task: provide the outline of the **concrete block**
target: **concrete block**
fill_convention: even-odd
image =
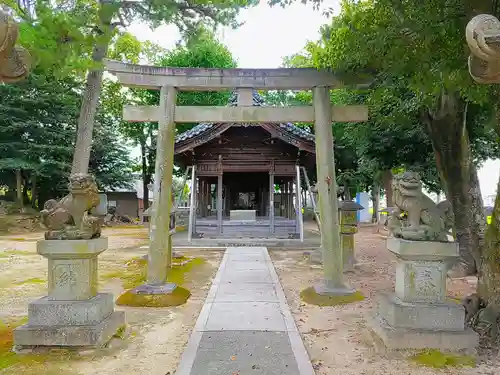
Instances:
[[[224,273],[220,281],[222,283],[272,283],[273,281],[270,274],[269,269],[251,270],[246,269],[242,270],[234,270],[229,267]]]
[[[263,254],[248,254],[242,253],[244,254],[231,253],[233,254],[228,254],[228,262],[232,262],[235,261],[252,263],[255,262],[266,262],[267,260],[266,256]]]
[[[464,331],[465,313],[464,307],[454,302],[432,303],[407,303],[394,296],[382,295],[377,302],[377,310],[381,317],[391,326],[395,328],[402,328],[445,331]]]
[[[28,308],[29,320],[28,325],[33,326],[77,325],[91,325],[98,324],[112,314],[114,307],[114,299],[112,294],[98,294],[93,298],[83,301],[59,301],[49,300],[47,296],[30,303]]]
[[[387,249],[396,255],[397,257],[408,260],[442,260],[448,258],[454,258],[459,255],[458,248],[458,243],[452,242],[420,241],[412,241],[394,237],[389,237],[387,240]]]
[[[224,375],[235,374],[276,375],[280,374],[293,375],[307,375],[300,371],[288,335],[284,332],[240,331],[230,331],[228,332],[205,332],[202,336],[193,361],[193,366],[189,373],[191,375]],[[186,375],[182,371],[179,375]]]
[[[217,302],[212,305],[208,319],[203,330],[206,331],[248,330],[259,331],[287,331],[286,325],[278,303],[262,302],[237,302],[225,303]]]
[[[263,283],[247,283],[243,284],[225,283],[223,284],[219,284],[217,292],[214,299],[214,302],[253,302],[251,301],[260,302],[278,302],[278,298],[274,289],[273,284]]]
[[[15,347],[20,350],[39,346],[44,346],[49,347],[53,346],[74,347],[98,347],[107,343],[119,329],[125,326],[125,317],[124,312],[118,311],[113,313],[104,320],[98,324],[92,325],[68,326],[34,326],[27,324],[17,328],[13,331]]]
[[[380,315],[375,315],[370,322],[370,327],[382,340],[387,348],[392,349],[433,349],[455,351],[473,349],[477,347],[478,343],[478,334],[470,329],[459,331],[443,331],[421,330],[391,327]]]
[[[263,261],[256,261],[252,262],[248,261],[228,261],[227,267],[233,270],[242,270],[240,271],[249,270],[261,270],[266,271],[268,270],[268,266],[266,261],[265,260]]]

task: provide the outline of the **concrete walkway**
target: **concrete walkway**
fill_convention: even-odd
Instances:
[[[303,343],[288,306],[279,280],[266,247],[231,247],[226,249],[225,254],[177,370],[175,375],[314,375],[314,371]]]

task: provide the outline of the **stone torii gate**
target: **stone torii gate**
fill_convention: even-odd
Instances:
[[[107,71],[116,76],[119,82],[125,86],[161,91],[159,106],[125,106],[124,111],[124,120],[142,122],[157,121],[159,125],[155,171],[155,182],[151,226],[152,231],[148,258],[147,287],[141,291],[154,293],[171,290],[176,286],[168,286],[166,281],[171,255],[171,238],[169,234],[169,218],[172,208],[171,200],[175,129],[175,122],[192,123],[206,122],[221,123],[265,123],[314,122],[316,138],[317,185],[320,196],[321,227],[333,229],[321,231],[325,282],[315,288],[319,294],[332,295],[355,293],[343,283],[343,266],[339,230],[332,129],[332,121],[345,122],[360,122],[368,120],[367,106],[331,106],[329,89],[346,86],[340,77],[330,72],[307,68],[284,69],[219,69],[158,67],[129,64],[108,60],[105,62]],[[271,107],[252,107],[252,92],[254,90],[313,90],[313,106]],[[238,89],[239,104],[234,107],[176,106],[177,91],[220,91]],[[193,181],[196,174],[193,167]]]

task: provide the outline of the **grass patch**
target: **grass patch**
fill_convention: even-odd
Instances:
[[[121,279],[124,289],[132,289],[146,282],[147,274],[147,260],[140,258],[134,258],[123,265],[120,269],[104,274],[101,278],[108,279],[116,278]],[[179,285],[183,285],[186,281],[188,274],[195,268],[204,264],[205,260],[202,258],[190,258],[182,256],[184,257],[172,259],[172,267],[169,271],[167,281]]]
[[[32,278],[24,280],[17,282],[12,283],[15,285],[34,284],[46,284],[47,282],[48,281],[40,278]]]
[[[351,303],[358,302],[364,300],[364,296],[359,292],[355,292],[354,294],[343,296],[326,296],[320,295],[315,291],[314,287],[309,287],[301,292],[300,295],[302,300],[307,303],[319,306],[332,306],[343,305]]]
[[[171,294],[137,294],[133,293],[129,290],[124,293],[117,299],[116,304],[134,307],[165,307],[178,306],[184,304],[189,298],[191,294],[189,290],[179,286],[178,285]]]
[[[194,269],[204,264],[205,260],[202,258],[191,258],[183,256],[181,258],[172,258],[172,266],[168,273],[167,281],[173,283],[177,284],[177,288],[171,294],[163,295],[155,295],[133,294],[130,290],[145,283],[147,278],[147,260],[140,258],[135,258],[124,264],[123,268],[108,273],[102,276],[106,279],[117,278],[121,280],[126,291],[117,299],[116,304],[137,307],[159,307],[178,306],[184,304],[191,295],[190,291],[180,286],[188,281],[190,272]]]
[[[29,368],[33,370],[32,374],[46,374],[56,369],[48,367],[49,362],[62,364],[69,360],[74,360],[81,357],[76,352],[68,350],[59,350],[41,354],[17,354],[12,351],[13,345],[13,330],[17,327],[27,322],[27,318],[5,321],[0,321],[0,371],[6,369],[14,367],[16,368],[20,367],[24,369],[20,373],[27,374],[25,369]]]
[[[438,350],[431,349],[433,350],[426,350],[422,351],[415,355],[408,358],[418,364],[427,367],[436,368],[441,369],[449,367],[476,367],[476,358],[469,356],[465,356],[448,353],[443,353]]]

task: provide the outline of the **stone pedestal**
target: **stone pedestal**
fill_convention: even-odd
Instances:
[[[354,271],[354,267],[357,262],[354,255],[354,236],[358,231],[358,224],[357,211],[362,210],[364,207],[357,203],[352,201],[342,201],[339,203],[340,219],[340,228],[342,249],[344,272]]]
[[[477,333],[465,328],[465,312],[463,306],[447,299],[446,282],[447,263],[458,256],[458,244],[452,243],[417,241],[412,241],[391,237],[386,240],[388,248],[397,258],[395,294],[389,296],[384,295],[379,298],[372,326],[388,348],[399,349],[409,348],[414,349],[432,348],[446,350],[474,349],[478,343]]]
[[[114,299],[112,294],[106,293],[97,293],[98,281],[98,255],[107,249],[107,238],[99,238],[90,240],[42,240],[37,242],[37,252],[48,259],[48,296],[42,298],[30,303],[28,309],[28,323],[14,330],[14,344],[17,349],[45,346],[80,347],[96,347],[105,344],[125,323],[124,313],[114,311]]]

